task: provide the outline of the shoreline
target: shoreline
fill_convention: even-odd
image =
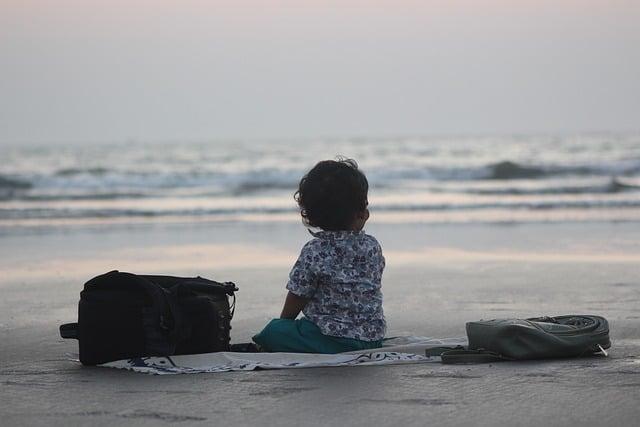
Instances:
[[[497,226],[595,224],[640,223],[640,210],[634,206],[626,207],[578,209],[561,209],[557,210],[547,209],[532,210],[508,209],[482,209],[474,211],[456,210],[412,211],[371,211],[379,224],[400,225],[404,224],[445,226],[449,225],[464,226]],[[184,226],[193,224],[208,225],[225,225],[236,224],[253,225],[276,224],[300,224],[299,213],[293,209],[288,213],[209,214],[195,215],[162,215],[158,214],[133,216],[93,216],[73,218],[21,218],[0,220],[0,234],[24,230],[41,230],[45,231],[58,227],[73,229],[88,227],[104,228],[115,227],[160,226]]]

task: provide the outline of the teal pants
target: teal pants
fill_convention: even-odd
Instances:
[[[269,322],[262,331],[253,337],[253,341],[261,347],[263,351],[272,352],[315,353],[331,354],[376,348],[381,346],[382,340],[369,342],[354,339],[334,337],[322,334],[319,328],[312,322],[304,318],[296,320],[288,319],[274,319]]]

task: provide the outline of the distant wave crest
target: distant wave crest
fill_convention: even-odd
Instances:
[[[535,178],[547,175],[544,169],[537,167],[527,167],[511,161],[504,161],[489,166],[489,175],[485,178],[492,179],[512,179]]]
[[[56,176],[72,176],[85,174],[89,175],[93,175],[100,176],[105,174],[109,172],[109,168],[97,167],[92,168],[66,168],[58,170],[55,173]]]
[[[471,188],[463,190],[463,193],[483,195],[555,195],[588,194],[613,194],[627,192],[640,191],[640,186],[636,185],[628,184],[622,182],[616,178],[611,178],[609,183],[601,185],[569,186],[562,185],[538,188],[521,188],[513,187],[491,188]]]
[[[28,189],[32,187],[32,183],[21,179],[12,178],[0,175],[0,190],[13,190]]]
[[[543,178],[567,175],[584,176],[623,176],[637,174],[640,170],[640,164],[631,165],[575,166],[570,166],[566,165],[560,166],[547,166],[525,165],[510,161],[502,161],[487,166],[485,175],[478,177],[482,179],[500,180],[531,179]]]

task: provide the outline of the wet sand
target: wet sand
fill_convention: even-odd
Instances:
[[[389,335],[412,334],[440,337],[464,335],[464,322],[484,318],[590,313],[604,315],[610,322],[613,342],[610,357],[458,366],[422,365],[310,369],[156,377],[102,368],[86,368],[66,360],[65,353],[78,351],[76,342],[60,340],[57,331],[58,324],[75,320],[78,294],[85,279],[112,268],[168,274],[198,274],[216,279],[236,281],[241,288],[232,333],[233,341],[244,341],[280,309],[288,270],[306,236],[294,224],[218,225],[210,227],[196,226],[61,229],[56,231],[14,230],[0,234],[0,287],[3,297],[0,303],[1,414],[4,425],[193,425],[512,425],[635,425],[640,412],[640,247],[636,224],[527,225],[511,226],[370,226],[370,231],[382,242],[388,262],[383,284]]]

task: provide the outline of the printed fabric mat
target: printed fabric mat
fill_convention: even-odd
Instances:
[[[98,365],[104,367],[130,370],[136,372],[158,375],[209,373],[236,371],[249,371],[263,369],[283,369],[352,366],[363,366],[418,363],[441,363],[440,356],[427,356],[427,350],[439,347],[467,347],[467,337],[438,339],[426,337],[409,336],[385,339],[382,348],[363,351],[334,354],[280,353],[255,353],[221,352],[201,354],[160,357],[143,357],[116,361]]]

